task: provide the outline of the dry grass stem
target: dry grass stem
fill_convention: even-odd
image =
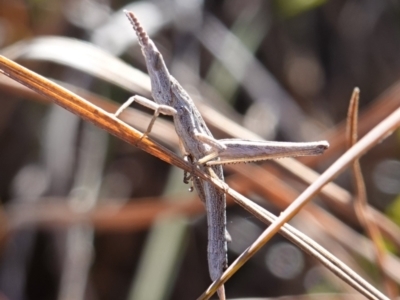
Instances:
[[[370,149],[379,143],[396,129],[400,126],[400,108],[399,108],[374,128],[356,144],[337,160],[312,184],[273,222],[271,226],[267,228],[253,244],[248,248],[233,262],[219,279],[213,283],[205,293],[201,295],[198,299],[208,299],[214,293],[218,286],[224,283],[268,241],[278,232],[280,227],[296,215],[325,185],[332,180],[355,160],[359,158]]]
[[[300,194],[291,184],[286,183],[275,175],[266,171],[262,168],[256,165],[250,164],[244,164],[242,165],[235,164],[227,166],[228,169],[235,171],[237,175],[228,178],[247,185],[247,190],[257,194],[261,197],[271,202],[278,208],[283,210],[291,204],[293,200]],[[302,217],[300,222],[306,226],[310,226],[314,229],[317,225],[321,230],[325,236],[330,237],[348,249],[364,258],[372,263],[374,263],[369,254],[370,245],[369,241],[363,241],[365,247],[354,248],[354,240],[362,240],[362,236],[356,232],[349,226],[345,224],[339,219],[329,212],[312,202],[305,206],[297,217]],[[400,276],[397,275],[397,268],[400,268],[400,261],[393,256],[391,264],[385,264],[385,269],[392,279],[400,283]],[[310,224],[310,218],[315,221]],[[339,236],[337,232],[343,233]]]
[[[358,133],[361,137],[364,135],[400,106],[400,81],[397,81],[389,87],[375,99],[372,102],[369,106],[363,109],[358,118]],[[320,163],[327,158],[332,158],[336,157],[347,149],[346,147],[347,141],[345,131],[346,133],[346,122],[343,122],[334,128],[323,134],[322,137],[330,141],[336,141],[332,143],[325,153],[323,157],[319,156],[301,157],[297,159],[308,166],[314,166]]]
[[[115,84],[132,92],[139,92],[149,95],[150,91],[149,79],[147,75],[135,69],[112,56],[93,47],[87,43],[78,43],[74,40],[65,38],[61,39],[39,38],[26,43],[19,43],[6,49],[9,54],[18,59],[39,60],[44,60],[62,63],[68,65],[72,65],[86,72]],[[198,106],[205,120],[213,129],[233,137],[247,139],[262,139],[200,101]],[[395,85],[382,95],[373,106],[372,113],[368,113],[361,123],[363,132],[369,130],[373,124],[377,123],[398,105],[397,94],[399,87]],[[335,210],[350,221],[355,220],[354,215],[350,209],[352,205],[352,197],[350,193],[333,183],[328,183],[321,192],[331,208]],[[275,160],[273,163],[278,165],[304,182],[310,184],[318,178],[319,174],[293,159]],[[400,248],[400,231],[398,227],[380,212],[373,207],[367,206],[378,221],[377,225],[387,239]],[[165,142],[177,148],[177,137],[170,123],[157,119],[158,126],[152,132],[152,136]],[[103,100],[98,96],[81,89],[74,88],[70,85],[63,84],[71,90],[76,91],[84,97],[109,112],[116,111],[117,105]],[[144,124],[148,124],[147,117],[137,110],[128,109],[122,114],[121,119],[137,128],[144,129]],[[344,139],[342,130],[338,130],[334,136],[328,139],[331,145],[328,155],[332,149],[336,149],[336,145]],[[60,58],[58,54],[60,45],[73,49],[73,55]],[[308,163],[315,164],[322,157],[314,156],[312,157],[303,157]],[[1,80],[0,83],[8,89],[17,92],[17,87]],[[87,63],[82,65],[79,63],[90,59],[93,68],[87,71]],[[42,53],[44,48],[47,52],[47,56]],[[43,100],[38,97],[33,96],[35,100]],[[52,42],[56,42],[55,48]],[[25,93],[26,91],[18,89]],[[73,59],[77,57],[81,59]],[[324,159],[328,156],[324,155]]]
[[[166,149],[147,139],[143,139],[141,143],[137,144],[142,134],[114,117],[113,114],[108,113],[59,86],[5,58],[0,56],[0,67],[2,73],[34,90],[39,93],[49,98],[61,106],[114,135],[169,163],[191,172],[196,176],[211,182],[234,198],[236,202],[243,206],[253,214],[261,218],[265,222],[271,222],[273,219],[265,217],[268,213],[263,209],[254,203],[228,187],[222,182],[209,177],[187,163],[173,153]],[[349,275],[349,269],[343,274],[347,282],[360,291],[367,297],[371,299],[387,299],[374,288],[360,279],[357,274]],[[332,265],[331,269],[335,271],[335,263],[332,263],[332,258],[327,258],[328,254],[323,254],[326,265]],[[347,155],[350,159],[362,154],[364,148]],[[252,254],[261,247],[261,243],[258,246],[250,248]],[[307,247],[306,243],[298,243],[303,247]],[[314,250],[318,248],[317,246],[307,248]],[[274,223],[280,222],[281,216]],[[291,239],[298,239],[292,235]],[[242,256],[250,252],[247,250]],[[321,252],[314,255],[321,256]],[[285,225],[285,231],[288,226],[290,225]],[[233,267],[237,269],[234,262]],[[288,235],[284,230],[283,234]],[[208,295],[212,296],[209,290]],[[279,227],[275,227],[277,232]],[[337,172],[341,170],[340,167]]]
[[[360,164],[359,159],[355,159],[351,167],[355,192],[354,206],[356,214],[360,224],[365,228],[373,244],[375,253],[377,266],[382,274],[384,285],[387,292],[391,299],[395,299],[398,295],[398,291],[396,283],[390,278],[385,269],[386,252],[383,239],[373,215],[368,209],[367,195],[363,176]],[[350,101],[347,119],[346,136],[349,149],[358,141],[358,113],[360,90],[356,87],[353,91]]]

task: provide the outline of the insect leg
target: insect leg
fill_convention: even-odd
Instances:
[[[165,115],[169,115],[174,116],[172,115],[176,114],[176,110],[170,106],[166,105],[160,105],[151,100],[141,96],[136,95],[131,97],[123,104],[121,106],[116,112],[114,115],[117,117],[128,107],[134,102],[136,102],[141,105],[150,109],[154,110],[154,113],[152,118],[148,126],[148,127],[142,136],[139,141],[149,134],[150,133],[156,119],[160,113]]]
[[[198,163],[200,165],[205,163],[219,156],[219,152],[220,153],[226,149],[226,146],[222,143],[212,137],[205,134],[200,133],[196,133],[195,136],[198,140],[210,146],[213,150],[212,152],[208,154],[204,157],[199,160]]]

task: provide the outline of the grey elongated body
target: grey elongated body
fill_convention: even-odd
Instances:
[[[174,77],[169,74],[161,54],[146,33],[133,13],[125,11],[136,32],[146,63],[151,81],[152,93],[155,103],[148,99],[138,96],[131,97],[115,114],[117,116],[134,101],[154,110],[154,116],[142,138],[149,133],[156,118],[160,113],[173,116],[175,129],[179,138],[181,153],[205,173],[224,181],[222,165],[227,163],[246,162],[294,156],[321,154],[330,145],[325,141],[306,143],[273,142],[261,141],[254,141],[235,139],[227,139],[215,140],[191,98]],[[226,230],[226,202],[225,193],[219,190],[211,184],[196,177],[191,177],[201,200],[205,203],[207,213],[208,233],[208,261],[210,277],[213,281],[219,278],[227,267],[227,242],[230,238]],[[224,300],[225,296],[224,285],[218,289],[219,299]]]
[[[151,80],[153,98],[157,104],[170,106],[175,110],[172,114],[176,131],[181,143],[181,150],[184,155],[190,155],[191,159],[195,162],[213,151],[213,147],[199,139],[198,136],[204,138],[209,136],[211,141],[213,138],[202,117],[190,97],[177,81],[169,73],[161,55],[153,43],[146,34],[133,13],[127,11],[126,13],[138,36],[139,43],[146,60],[147,67]],[[208,233],[208,259],[210,276],[212,280],[216,280],[223,272],[227,267],[226,213],[226,203],[225,194],[216,189],[214,186],[207,182],[202,181],[197,178],[193,178],[194,185],[201,199],[205,204],[207,213]],[[212,167],[203,166],[199,166],[203,171],[213,176],[213,172],[220,179],[224,180],[222,167],[217,165]],[[219,291],[220,299],[225,299],[223,286]],[[210,168],[214,171],[210,172]]]

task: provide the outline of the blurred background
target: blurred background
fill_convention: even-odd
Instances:
[[[332,146],[324,156],[299,160],[319,172],[323,171],[345,151],[344,122],[352,90],[356,85],[361,89],[359,133],[361,137],[400,105],[400,2],[393,0],[335,0],[212,1],[190,0],[119,1],[113,0],[0,0],[0,53],[40,74],[57,82],[111,112],[133,94],[150,97],[148,79],[143,58],[134,33],[122,10],[127,9],[134,12],[162,53],[170,71],[194,98],[216,138],[236,137],[286,141],[311,141],[327,139]],[[196,299],[210,284],[206,260],[207,226],[203,205],[182,181],[183,172],[107,134],[0,74],[0,299],[147,299]],[[356,292],[288,241],[278,235],[226,283],[227,298],[275,297],[302,294],[305,300],[323,294],[328,299],[341,299]],[[382,276],[376,265],[370,241],[354,216],[351,201],[353,190],[350,173],[344,173],[335,182],[340,186],[335,194],[319,198],[291,223],[316,240],[374,285],[385,292]],[[398,258],[400,213],[400,135],[397,131],[361,159],[369,202],[379,217],[394,271],[388,271],[392,280],[398,283],[400,275]],[[272,161],[258,166],[246,165],[248,176],[236,165],[225,168],[227,181],[231,186],[278,215],[307,185]],[[259,236],[266,226],[230,200],[228,210],[228,229],[233,239],[228,254],[230,263]],[[159,117],[150,137],[177,152],[177,138],[169,118]],[[122,119],[141,131],[147,127],[151,112],[134,105],[133,109],[123,114]]]

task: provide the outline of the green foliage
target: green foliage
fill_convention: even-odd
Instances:
[[[316,8],[326,3],[326,0],[275,0],[274,3],[277,10],[280,15],[286,18],[294,17],[295,16],[302,13]]]
[[[389,207],[388,205],[387,211],[386,209],[387,214],[391,219],[393,221],[397,224],[400,225],[400,195],[398,195],[395,199]]]

